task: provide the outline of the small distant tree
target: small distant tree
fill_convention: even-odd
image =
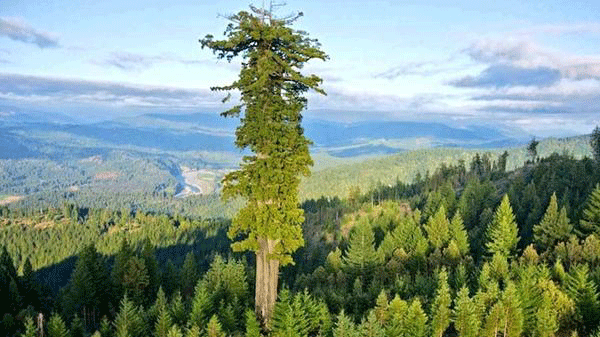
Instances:
[[[600,163],[600,127],[596,126],[591,135],[590,141],[590,145],[591,145],[594,158],[599,165]]]
[[[531,158],[531,163],[533,163],[535,162],[538,155],[537,148],[539,141],[538,142],[535,138],[535,136],[530,142],[527,148],[528,154]]]

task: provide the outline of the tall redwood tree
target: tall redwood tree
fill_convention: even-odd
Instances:
[[[292,263],[291,254],[304,244],[301,226],[304,220],[303,210],[299,208],[298,189],[301,175],[308,175],[312,160],[309,153],[309,141],[305,136],[301,126],[302,112],[308,101],[303,95],[311,89],[322,94],[326,94],[319,87],[323,80],[315,75],[304,76],[300,71],[305,63],[313,59],[328,59],[316,40],[308,38],[307,34],[290,28],[290,24],[303,14],[281,19],[275,18],[270,11],[252,7],[250,12],[242,11],[229,17],[231,23],[226,27],[224,40],[215,40],[211,34],[200,40],[201,45],[210,49],[221,59],[225,58],[229,61],[238,56],[242,57],[242,66],[238,80],[227,86],[210,88],[219,91],[237,91],[240,95],[240,103],[221,115],[227,117],[240,117],[241,123],[236,132],[236,146],[242,149],[249,149],[254,154],[243,157],[240,169],[227,174],[223,180],[223,198],[242,197],[248,201],[234,218],[228,234],[233,239],[238,240],[232,246],[235,251],[250,250],[256,252],[256,287],[255,302],[257,315],[268,326],[277,296],[278,275],[280,266]],[[224,101],[231,97],[229,93]]]

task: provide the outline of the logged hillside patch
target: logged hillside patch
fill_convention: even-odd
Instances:
[[[16,202],[21,200],[24,199],[24,196],[14,195],[0,195],[0,206],[8,205],[8,204]]]

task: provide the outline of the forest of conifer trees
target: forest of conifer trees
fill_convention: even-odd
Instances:
[[[296,265],[283,268],[278,298],[270,327],[261,327],[253,312],[253,254],[232,253],[225,232],[227,221],[185,218],[180,216],[80,209],[73,205],[29,213],[1,208],[2,242],[0,289],[2,293],[2,330],[9,336],[39,336],[38,326],[43,326],[44,336],[250,336],[388,336],[591,336],[598,330],[600,269],[600,176],[597,162],[589,159],[576,160],[567,155],[553,155],[507,173],[497,161],[488,167],[480,167],[476,159],[468,166],[446,166],[412,184],[400,183],[364,193],[355,190],[345,199],[323,197],[302,203],[306,218],[303,228],[306,245],[292,255]]]
[[[84,207],[65,201],[62,207],[0,207],[0,332],[4,336],[93,337],[223,337],[227,336],[436,337],[600,336],[600,147],[598,127],[590,140],[596,158],[577,159],[566,152],[539,159],[535,138],[528,148],[531,158],[519,169],[507,171],[507,151],[494,160],[486,155],[475,155],[469,164],[444,165],[410,183],[381,184],[365,192],[353,185],[346,198],[326,197],[299,202],[298,187],[312,160],[300,123],[306,99],[300,95],[312,88],[321,93],[319,76],[304,76],[297,71],[310,58],[327,59],[316,41],[286,27],[290,20],[273,20],[266,11],[253,8],[254,14],[242,12],[230,17],[234,23],[225,30],[228,40],[214,41],[209,34],[201,43],[228,60],[242,53],[251,60],[243,65],[239,81],[216,90],[241,89],[243,102],[224,114],[238,117],[244,104],[246,110],[236,145],[254,153],[244,157],[240,170],[227,173],[223,189],[228,196],[245,198],[246,204],[233,219],[205,219],[132,207],[120,209]],[[274,285],[274,298],[266,299],[254,294]],[[258,274],[269,267],[269,284],[261,288]]]

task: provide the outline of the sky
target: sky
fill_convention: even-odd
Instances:
[[[555,0],[535,1],[428,1],[323,1],[287,0],[285,6],[276,6],[276,14],[283,16],[299,11],[305,15],[292,26],[318,39],[330,59],[326,61],[311,61],[302,71],[321,75],[327,96],[309,93],[306,117],[346,122],[374,120],[438,121],[457,126],[485,124],[541,137],[589,133],[600,121],[600,1]],[[249,8],[250,1],[238,1],[52,0],[0,0],[0,115],[29,110],[58,112],[89,119],[115,118],[156,111],[174,113],[222,111],[221,94],[210,92],[209,87],[231,83],[239,73],[241,58],[229,63],[202,49],[197,40],[208,34],[220,37],[228,23],[227,16]]]

